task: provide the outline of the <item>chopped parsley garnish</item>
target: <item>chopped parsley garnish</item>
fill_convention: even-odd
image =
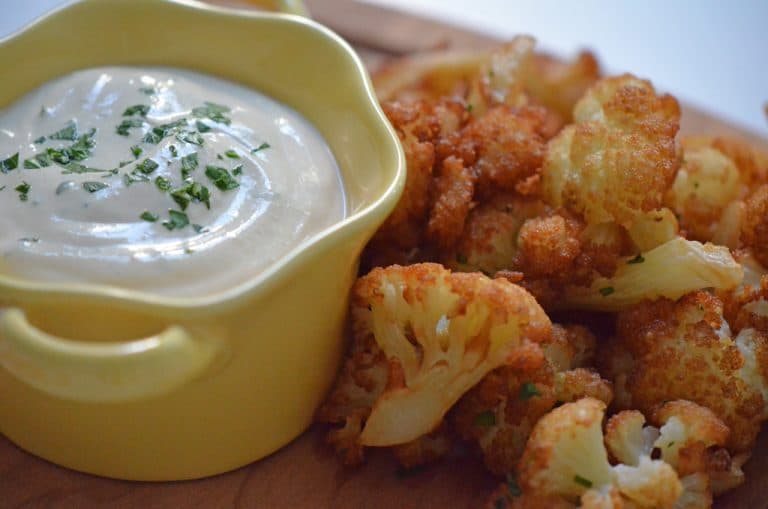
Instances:
[[[147,158],[136,166],[138,170],[145,174],[150,174],[156,170],[160,165],[151,158]]]
[[[12,170],[16,169],[18,166],[19,153],[18,152],[13,155],[1,161],[0,162],[0,171],[5,174]]]
[[[462,253],[457,253],[456,255],[456,259],[457,263],[462,264],[467,264],[468,261],[466,256]]]
[[[2,191],[7,187],[6,185],[2,185],[1,187],[0,185],[0,191]]]
[[[194,152],[181,157],[182,175],[185,177],[190,172],[194,170],[198,167],[198,159],[197,154],[198,153]]]
[[[251,153],[256,153],[265,149],[270,148],[271,148],[271,145],[268,143],[264,142],[257,147],[251,150]]]
[[[83,189],[90,193],[94,193],[109,187],[109,185],[102,182],[91,181],[87,181],[82,184]]]
[[[138,115],[142,117],[146,117],[150,109],[150,105],[137,104],[139,105],[134,105],[130,106],[123,112],[123,116],[131,116]]]
[[[77,139],[77,125],[74,120],[70,120],[65,127],[58,131],[52,134],[48,135],[49,139],[61,140],[74,141]]]
[[[41,153],[36,155],[31,158],[25,159],[24,164],[24,169],[38,169],[50,166],[52,163],[52,159],[48,153]]]
[[[533,398],[531,397],[540,396],[541,394],[536,387],[534,383],[530,382],[526,382],[520,387],[519,395],[520,399],[527,400]]]
[[[130,133],[130,129],[133,128],[142,127],[144,122],[143,120],[136,118],[128,118],[130,119],[125,119],[117,126],[116,130],[117,134],[124,136],[128,136]]]
[[[24,181],[19,185],[14,188],[19,194],[19,199],[22,201],[28,201],[28,194],[31,188],[30,184]]]
[[[192,109],[192,116],[199,118],[207,118],[215,122],[229,125],[232,121],[223,114],[231,111],[229,107],[205,101],[204,106],[198,107]]]
[[[205,233],[208,231],[207,228],[203,227],[202,225],[196,224],[192,224],[192,226],[195,232],[199,234],[200,233]]]
[[[65,171],[62,171],[62,174],[73,174],[96,173],[113,173],[113,170],[108,170],[100,169],[89,167],[79,163],[75,162],[71,162],[63,166]]]
[[[675,441],[672,441],[667,444],[667,448],[671,448],[675,443]]]
[[[518,497],[522,495],[522,491],[517,482],[514,474],[510,473],[507,476],[507,487],[509,494],[513,497]]]
[[[474,425],[479,426],[483,426],[487,427],[492,426],[496,424],[496,416],[492,411],[488,410],[480,413],[475,416],[474,421]]]
[[[202,121],[201,120],[197,120],[195,125],[198,131],[198,132],[203,133],[207,132],[211,130],[211,127],[206,124]]]
[[[210,209],[210,190],[205,186],[196,182],[191,182],[183,187],[175,189],[171,192],[171,197],[179,205],[182,210],[186,210],[188,205],[192,200],[206,204],[206,208]]]
[[[142,87],[138,89],[139,92],[146,95],[154,95],[158,92],[157,91],[155,87]]]
[[[177,140],[187,143],[193,144],[198,146],[202,146],[204,142],[203,136],[196,132],[184,131],[176,135]]]
[[[162,191],[167,191],[171,189],[172,185],[170,180],[162,176],[158,176],[157,178],[156,176],[155,182],[156,186]]]
[[[162,223],[164,227],[165,227],[169,230],[181,229],[185,227],[189,224],[188,216],[183,212],[171,209],[169,211],[169,220]]]
[[[233,189],[239,187],[239,183],[235,180],[225,168],[208,165],[206,168],[205,174],[219,189],[224,191]]]
[[[127,173],[123,175],[123,181],[127,188],[134,183],[141,182],[147,182],[151,180],[150,177],[135,169],[129,174]]]
[[[143,149],[139,146],[135,145],[130,148],[131,152],[135,159],[138,159],[141,155],[143,153]]]
[[[612,287],[604,287],[599,289],[599,293],[604,297],[606,297],[614,293],[614,288]]]
[[[178,153],[177,149],[175,145],[171,145],[167,148],[169,148],[169,151],[172,157],[178,157]]]
[[[639,264],[644,262],[645,260],[644,258],[640,253],[626,263],[631,264]]]
[[[40,136],[40,137],[34,140],[33,143],[36,144],[41,144],[45,142],[47,138],[45,137],[47,136]]]
[[[143,220],[149,222],[156,222],[158,218],[158,215],[157,215],[145,210],[139,217]]]
[[[232,173],[235,177],[236,176],[242,175],[243,171],[243,165],[241,164],[232,169]]]
[[[229,149],[223,154],[225,155],[229,158],[234,159],[240,159],[240,157],[238,153],[233,149]]]
[[[473,111],[473,105],[469,103],[466,106],[466,110],[469,114],[470,113]]]
[[[182,126],[186,125],[186,119],[182,118],[175,121],[157,126],[147,132],[142,141],[148,143],[157,144],[164,138],[170,135]]]
[[[592,481],[581,476],[577,474],[575,475],[574,476],[574,482],[578,484],[587,488],[591,488],[593,485]]]
[[[94,137],[97,129],[91,129],[90,131],[78,137],[76,141],[71,146],[57,149],[51,148],[47,149],[46,153],[53,161],[61,165],[66,165],[72,161],[81,161],[91,156],[95,143]]]

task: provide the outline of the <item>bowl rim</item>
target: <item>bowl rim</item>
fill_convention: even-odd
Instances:
[[[46,283],[0,274],[0,295],[14,297],[21,301],[56,301],[63,297],[97,301],[126,309],[151,307],[153,314],[174,315],[187,312],[192,308],[205,315],[215,314],[237,306],[247,300],[268,294],[284,283],[286,279],[309,263],[316,252],[326,250],[344,235],[372,235],[375,227],[383,222],[396,205],[404,189],[406,174],[405,157],[397,135],[384,113],[376,97],[372,82],[360,58],[346,41],[330,29],[310,19],[293,14],[275,13],[214,5],[195,0],[144,0],[144,8],[177,9],[179,13],[203,12],[226,19],[248,18],[255,23],[269,21],[284,24],[287,29],[307,30],[314,31],[342,51],[343,57],[353,64],[354,71],[350,76],[364,92],[364,99],[356,110],[364,119],[381,122],[381,138],[395,151],[396,167],[391,181],[382,185],[383,189],[377,198],[301,243],[265,269],[241,284],[213,294],[194,297],[166,295],[102,284],[68,283]],[[101,4],[102,0],[71,0],[38,17],[14,32],[0,39],[0,50],[10,42],[25,38],[43,29],[46,22],[64,14],[71,8]],[[110,6],[135,5],[137,0],[113,0]]]

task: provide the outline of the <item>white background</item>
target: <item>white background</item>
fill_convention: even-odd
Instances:
[[[768,137],[768,124],[762,107],[768,100],[768,1],[733,0],[729,1],[651,0],[632,2],[615,0],[543,1],[493,0],[364,0],[371,3],[394,6],[461,25],[476,28],[505,39],[519,33],[529,33],[537,37],[542,48],[568,57],[584,46],[595,51],[604,68],[611,72],[629,71],[652,80],[656,86],[686,101]],[[60,0],[0,0],[0,37],[8,34],[47,10],[64,2]]]

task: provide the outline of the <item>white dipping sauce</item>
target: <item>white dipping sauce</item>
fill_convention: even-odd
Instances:
[[[346,203],[338,166],[321,135],[295,111],[257,92],[223,80],[180,69],[109,67],[84,70],[43,85],[0,113],[0,273],[35,281],[113,285],[157,294],[190,297],[207,296],[236,287],[261,272],[298,245],[345,217]],[[116,128],[125,120],[128,124],[120,135]],[[197,153],[197,166],[191,170],[193,153]],[[82,159],[66,164],[67,156]],[[14,169],[13,155],[18,152],[18,162]],[[76,122],[76,140],[70,124]],[[49,137],[63,129],[57,140]],[[164,129],[152,129],[175,122]]]

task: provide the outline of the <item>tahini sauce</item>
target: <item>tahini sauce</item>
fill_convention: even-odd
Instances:
[[[244,283],[320,231],[344,218],[346,203],[338,166],[320,134],[295,111],[257,92],[223,80],[185,70],[161,68],[104,67],[80,71],[45,84],[0,113],[0,160],[7,162],[0,181],[0,243],[0,273],[33,281],[110,285],[164,295],[188,297],[209,296]],[[38,169],[25,168],[25,161],[41,153],[45,163],[49,148],[57,150],[73,145],[77,141],[49,139],[41,141],[39,137],[62,131],[74,120],[79,137],[96,128],[91,156],[78,162],[88,173],[71,172],[56,162]],[[186,172],[187,182],[196,182],[208,188],[210,208],[193,197],[184,210],[169,194],[184,185],[181,158],[197,153],[197,168]],[[152,128],[185,119],[158,142],[142,141]],[[228,175],[221,190],[206,172],[207,165],[226,169]],[[134,118],[140,126],[127,128],[128,136],[118,134],[117,126]],[[129,106],[148,106],[145,117],[140,112],[123,116]],[[8,159],[19,152],[17,168],[8,170]],[[206,105],[213,103],[213,115],[206,117]],[[171,189],[161,190],[163,179],[170,181]],[[229,110],[217,116],[218,104]],[[141,148],[137,157],[131,147]],[[88,168],[112,171],[90,172]],[[148,158],[152,162],[137,169]]]

